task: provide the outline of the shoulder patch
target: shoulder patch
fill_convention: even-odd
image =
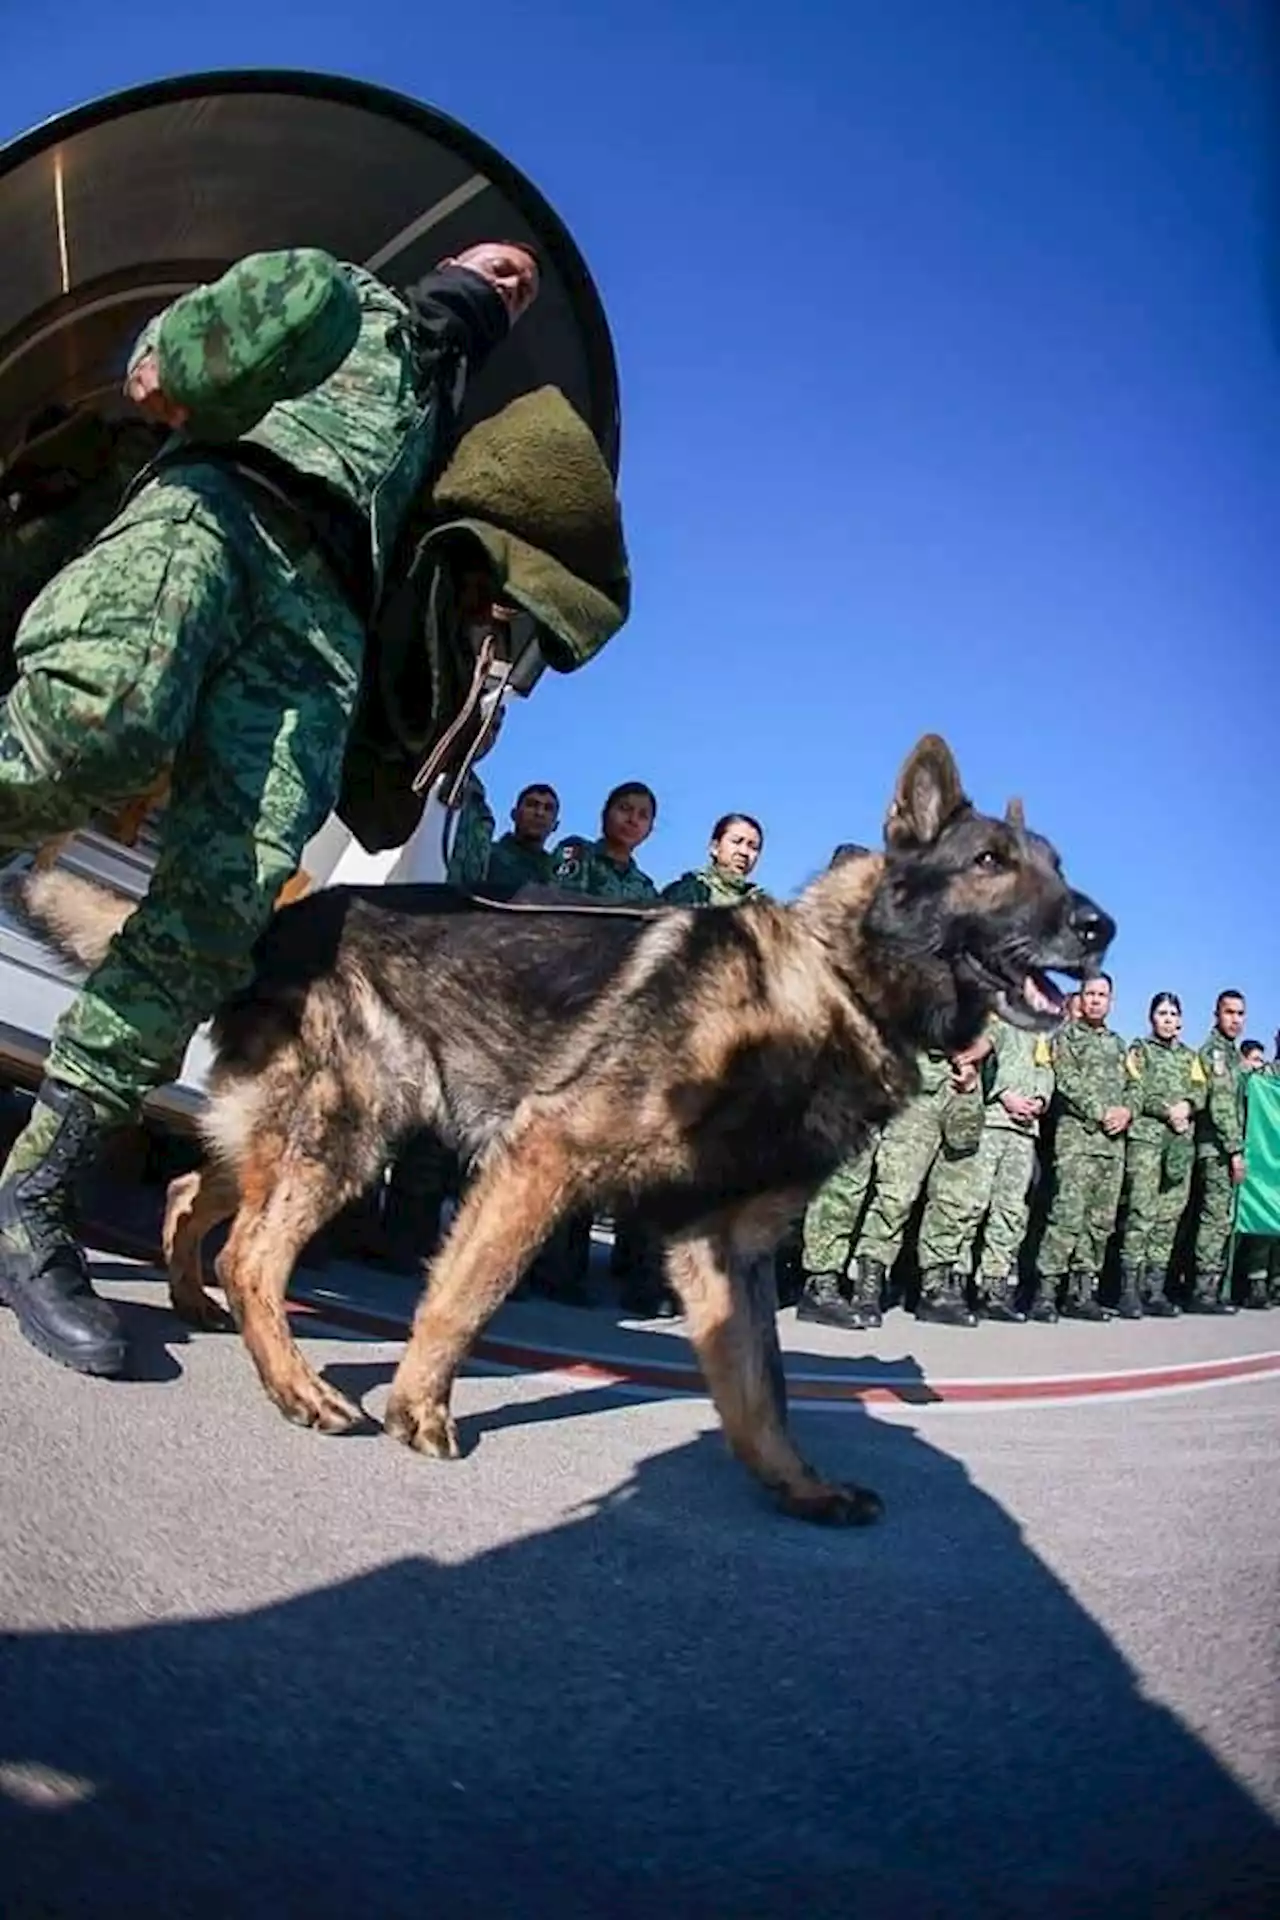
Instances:
[[[1039,1068],[1048,1068],[1052,1066],[1053,1054],[1049,1040],[1043,1036],[1039,1036],[1035,1042],[1034,1055],[1034,1065]]]
[[[1190,1061],[1189,1077],[1194,1085],[1207,1085],[1207,1078],[1199,1056],[1193,1053]]]
[[[1209,1058],[1211,1071],[1215,1078],[1223,1078],[1227,1076],[1228,1070],[1225,1053],[1220,1049],[1215,1048],[1211,1050]]]
[[[1140,1049],[1136,1043],[1130,1046],[1125,1056],[1125,1065],[1129,1077],[1135,1080],[1141,1079],[1143,1068],[1142,1055]]]

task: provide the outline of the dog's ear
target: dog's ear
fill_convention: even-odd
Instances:
[[[900,851],[929,846],[936,841],[949,819],[969,804],[962,788],[956,762],[946,742],[938,735],[928,734],[919,741],[902,768],[885,824],[885,843],[891,850]]]
[[[1022,799],[1015,797],[1009,801],[1005,816],[1006,822],[1016,833],[1023,834],[1026,830],[1025,814]]]

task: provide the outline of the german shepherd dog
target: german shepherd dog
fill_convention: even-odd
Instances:
[[[324,1223],[375,1179],[397,1137],[426,1124],[476,1161],[476,1174],[430,1273],[388,1400],[386,1431],[424,1455],[458,1457],[450,1389],[469,1347],[558,1221],[570,1211],[621,1197],[640,1206],[666,1239],[668,1271],[731,1449],[791,1514],[814,1521],[863,1524],[882,1510],[874,1492],[823,1480],[799,1455],[787,1432],[768,1288],[758,1285],[760,1262],[826,1176],[912,1096],[918,1049],[959,1050],[975,1040],[992,1009],[1023,1028],[1051,1030],[1064,1004],[1046,969],[1079,978],[1098,967],[1115,930],[1110,917],[1065,882],[1053,847],[1026,828],[1018,801],[998,820],[973,809],[945,741],[926,735],[904,763],[886,820],[884,853],[843,857],[790,904],[623,912],[548,904],[488,906],[441,887],[331,888],[282,908],[259,943],[253,980],[214,1019],[215,1062],[203,1130],[212,1159],[171,1187],[164,1235],[174,1305],[182,1316],[208,1326],[218,1311],[201,1284],[200,1241],[216,1222],[236,1216],[216,1272],[268,1395],[290,1420],[332,1432],[351,1427],[363,1414],[310,1368],[288,1330],[285,1294],[298,1253]],[[65,874],[26,875],[18,904],[41,937],[87,964],[99,958],[131,906]]]

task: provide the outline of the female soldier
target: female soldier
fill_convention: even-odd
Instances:
[[[1178,1227],[1188,1199],[1194,1156],[1194,1116],[1204,1105],[1208,1085],[1198,1054],[1179,1040],[1183,1009],[1175,993],[1158,993],[1149,1004],[1150,1036],[1134,1042],[1125,1058],[1134,1117],[1127,1136],[1124,1209],[1121,1236],[1121,1294],[1119,1308],[1122,1317],[1173,1316],[1180,1310],[1168,1299],[1165,1289]]]
[[[663,889],[662,901],[680,906],[738,905],[749,899],[763,896],[762,890],[749,878],[760,858],[763,842],[763,829],[754,817],[739,812],[720,817],[713,828],[709,848],[709,862],[700,869],[687,872]]]
[[[568,836],[553,853],[553,885],[600,899],[657,903],[659,897],[654,881],[637,866],[634,855],[653,830],[657,812],[657,797],[645,783],[633,781],[616,786],[608,795],[602,812],[601,837],[592,843],[579,836]]]

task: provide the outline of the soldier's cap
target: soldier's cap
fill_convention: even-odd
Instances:
[[[220,443],[233,440],[252,430],[276,402],[311,391],[334,373],[356,344],[362,319],[359,298],[352,280],[329,255],[318,249],[303,248],[245,256],[220,278],[180,296],[162,315],[155,341],[160,386],[166,397],[189,410],[186,432],[191,437]]]
[[[590,430],[558,388],[546,386],[521,396],[468,430],[432,490],[433,540],[467,532],[483,546],[498,581],[501,597],[522,607],[537,623],[548,662],[559,671],[570,671],[588,661],[624,623],[630,608],[630,577],[619,504],[610,472]]]

